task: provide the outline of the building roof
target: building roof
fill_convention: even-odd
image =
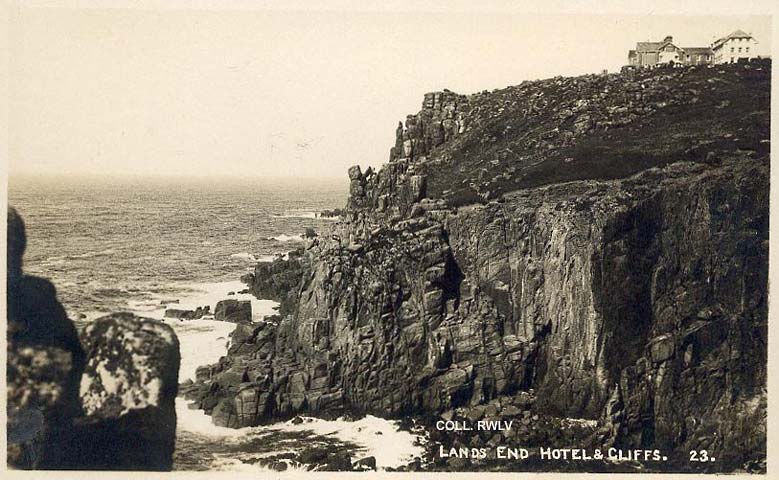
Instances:
[[[648,52],[657,51],[667,42],[637,42],[636,47],[636,52]]]
[[[687,54],[704,55],[708,55],[713,53],[710,47],[683,47],[682,50]]]
[[[712,44],[712,49],[716,49],[728,40],[741,38],[752,39],[753,37],[749,34],[739,29],[726,36],[721,38],[717,40]]]
[[[749,38],[753,37],[749,34],[739,29],[729,35],[728,34],[728,38]]]

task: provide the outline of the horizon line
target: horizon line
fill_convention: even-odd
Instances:
[[[122,178],[131,178],[192,179],[205,180],[213,178],[216,179],[230,179],[234,180],[247,179],[257,179],[278,180],[291,179],[295,180],[306,179],[314,180],[318,179],[333,180],[348,180],[348,174],[345,169],[342,175],[263,175],[241,174],[222,173],[214,174],[186,174],[151,172],[137,173],[117,172],[35,172],[31,171],[17,172],[8,172],[6,177],[9,181],[15,178],[34,177],[68,177],[72,178],[85,177]]]

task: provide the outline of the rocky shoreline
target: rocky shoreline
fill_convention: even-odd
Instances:
[[[628,74],[550,79],[465,97],[448,91],[426,94],[421,111],[399,126],[389,162],[378,171],[350,168],[350,199],[340,220],[293,255],[259,267],[244,279],[253,295],[282,302],[281,317],[271,322],[237,326],[229,352],[218,364],[203,368],[185,394],[221,425],[238,428],[309,415],[325,418],[369,414],[392,418],[436,418],[458,409],[475,409],[534,390],[533,418],[580,419],[595,424],[591,445],[662,449],[674,460],[656,469],[679,471],[737,471],[764,468],[765,446],[768,195],[768,93],[770,62],[739,65],[632,72]],[[717,465],[689,465],[682,453],[702,449],[721,452]],[[690,112],[709,111],[704,123]],[[658,143],[672,125],[675,134]]]
[[[197,368],[194,379],[179,383],[180,343],[171,326],[122,312],[94,320],[79,336],[48,281],[23,274],[24,226],[18,214],[9,210],[9,340],[8,344],[9,464],[14,468],[171,470],[176,438],[176,396],[211,416],[214,425],[234,429],[288,422],[301,430],[283,433],[270,430],[239,445],[255,455],[250,461],[278,470],[300,465],[326,470],[376,470],[376,457],[354,455],[356,444],[306,432],[305,425],[318,419],[398,418],[404,431],[421,433],[424,452],[397,470],[766,472],[766,420],[770,61],[712,67],[695,67],[549,79],[467,96],[445,91],[426,94],[420,111],[398,126],[388,162],[380,170],[350,168],[350,197],[327,232],[305,234],[304,247],[257,267],[241,279],[254,297],[280,302],[278,314],[253,322],[250,302],[233,298],[193,309],[166,307],[165,316],[174,321],[216,320],[234,323],[227,351],[217,362]],[[597,451],[621,453],[595,461],[544,456],[543,449],[573,448],[582,459]],[[527,448],[529,456],[513,463],[497,457],[498,447]],[[716,452],[717,462],[689,462],[689,451]],[[272,452],[268,448],[288,441],[299,446],[294,452]]]

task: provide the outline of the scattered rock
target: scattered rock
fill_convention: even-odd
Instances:
[[[355,462],[353,466],[355,470],[371,470],[375,471],[377,468],[376,460],[374,456],[365,457],[360,459]]]
[[[252,319],[251,301],[245,300],[242,301],[230,299],[220,301],[217,303],[214,314],[214,319],[218,321],[225,321],[235,323],[251,323]]]

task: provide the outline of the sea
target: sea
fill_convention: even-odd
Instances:
[[[232,298],[252,301],[253,320],[258,321],[277,312],[277,302],[257,299],[245,293],[239,277],[253,270],[257,262],[268,261],[306,244],[303,234],[308,228],[323,234],[334,220],[321,213],[345,206],[349,184],[343,179],[232,178],[182,177],[26,176],[9,178],[8,200],[24,219],[27,236],[24,272],[49,279],[56,286],[58,298],[79,329],[102,315],[125,310],[170,324],[179,338],[182,358],[179,381],[193,378],[197,366],[216,362],[226,352],[234,325],[209,318],[187,321],[164,318],[165,308],[194,308],[208,305],[213,313],[217,301]],[[216,427],[207,415],[181,398],[176,401],[178,423],[175,470],[269,471],[317,469],[321,464],[303,460],[322,458],[315,450],[346,449],[354,460],[373,456],[379,469],[400,467],[423,453],[423,433],[400,429],[396,422],[369,416],[356,420],[324,420],[305,417],[268,426],[239,429]]]

